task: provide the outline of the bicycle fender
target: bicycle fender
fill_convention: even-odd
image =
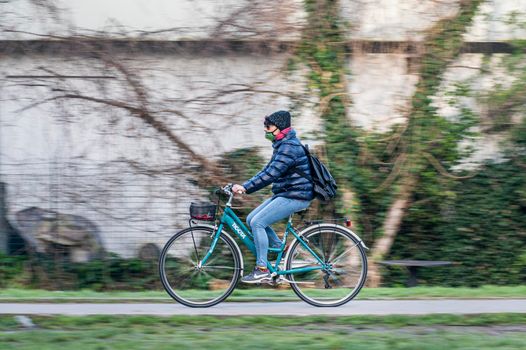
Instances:
[[[360,244],[364,249],[369,250],[369,249],[358,235],[346,227],[339,225],[331,223],[321,223],[317,224],[311,225],[305,228],[301,231],[300,230],[299,236],[302,237],[305,232],[309,230],[313,227],[324,228],[333,228],[337,227],[337,228],[347,232],[353,236]]]

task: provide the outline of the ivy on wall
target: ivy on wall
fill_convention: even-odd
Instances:
[[[517,163],[487,164],[476,176],[452,173],[447,170],[456,164],[466,155],[458,146],[459,142],[475,135],[472,128],[479,123],[478,116],[468,108],[461,108],[456,120],[448,120],[438,115],[432,99],[438,94],[444,74],[449,65],[461,52],[463,34],[471,22],[482,1],[462,1],[457,16],[440,21],[426,35],[425,49],[420,64],[420,80],[412,100],[407,125],[399,126],[386,134],[370,133],[352,126],[347,117],[346,108],[351,101],[345,91],[346,57],[342,22],[337,1],[312,0],[306,2],[309,23],[296,57],[309,68],[309,86],[311,93],[317,93],[320,101],[321,117],[324,122],[324,139],[328,161],[338,182],[355,194],[352,211],[359,224],[359,231],[369,243],[382,235],[381,226],[385,219],[387,210],[405,177],[414,175],[416,184],[411,190],[411,203],[401,224],[400,231],[388,258],[450,260],[460,263],[452,267],[422,270],[422,281],[429,284],[478,285],[483,283],[512,284],[524,282],[524,237],[525,223],[521,195],[524,191],[524,175]],[[492,96],[500,107],[524,103],[517,100],[523,86],[518,82],[509,89]],[[389,285],[402,283],[406,278],[404,269],[384,270],[385,283]],[[332,214],[348,211],[341,196]],[[512,246],[505,250],[503,242],[509,242]],[[489,199],[488,188],[494,188]],[[482,249],[484,253],[474,254]]]
[[[484,284],[522,284],[526,282],[526,103],[525,85],[526,46],[524,41],[512,41],[513,48],[512,53],[502,57],[500,66],[511,80],[507,85],[497,82],[496,86],[486,91],[477,92],[464,86],[458,95],[474,97],[485,108],[484,125],[479,125],[487,133],[500,133],[503,140],[500,146],[504,151],[500,162],[487,161],[473,177],[460,181],[429,176],[417,200],[410,209],[401,229],[406,233],[395,242],[390,258],[397,259],[410,258],[455,261],[458,265],[420,271],[421,282],[430,284],[478,286]],[[403,270],[390,268],[386,274],[386,280],[390,285],[403,283],[406,277]],[[480,75],[493,74],[491,65],[486,64],[491,60],[486,56]],[[439,191],[445,195],[436,196],[435,191]],[[462,113],[472,113],[463,108]],[[518,119],[513,123],[512,118]]]

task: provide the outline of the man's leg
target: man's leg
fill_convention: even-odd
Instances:
[[[253,234],[254,234],[254,232],[252,226],[252,221],[253,217],[257,214],[263,209],[271,202],[273,198],[271,197],[266,200],[247,215],[246,222],[249,228]],[[254,235],[254,243],[257,248],[258,241],[256,236]]]
[[[264,208],[272,201],[272,197],[266,200],[261,204],[250,212],[247,216],[246,218],[246,222],[248,226],[248,227],[250,230],[252,226],[251,222],[254,216],[258,213]]]
[[[304,209],[309,206],[310,201],[306,200],[298,200],[281,197],[277,197],[256,214],[252,218],[251,223],[256,243],[257,259],[256,263],[258,267],[262,267],[266,268],[267,264],[267,258],[269,243],[269,239],[266,228],[270,225],[289,216],[291,214],[297,211]],[[275,237],[271,238],[281,242],[273,230],[271,231]]]
[[[283,242],[272,228],[271,226],[267,226],[265,229],[265,230],[267,234],[269,245],[269,247],[274,248],[280,248]]]
[[[282,242],[270,225],[265,228],[267,234],[269,247],[276,248],[281,246]],[[247,217],[246,221],[252,233],[254,229],[252,226],[252,221],[255,215],[257,214],[268,205],[269,205],[273,198],[269,198],[251,212]],[[256,243],[257,238],[254,236],[254,240]]]

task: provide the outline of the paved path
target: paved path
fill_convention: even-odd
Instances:
[[[353,315],[390,315],[397,314],[414,315],[446,313],[451,314],[506,313],[526,313],[526,299],[516,299],[484,300],[478,299],[475,300],[356,300],[336,308],[317,308],[302,302],[254,302],[250,303],[230,302],[225,302],[210,308],[189,308],[176,303],[170,304],[135,304],[120,304],[112,303],[108,304],[64,303],[0,303],[0,314],[10,314],[27,315],[44,314],[83,315],[231,315],[294,315],[298,316],[315,315],[332,315],[336,316]]]

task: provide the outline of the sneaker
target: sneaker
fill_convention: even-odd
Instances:
[[[253,271],[253,272],[248,275],[243,277],[240,282],[249,283],[260,283],[264,281],[269,280],[271,279],[271,275],[268,269],[264,270],[262,270],[258,267],[256,266]]]

